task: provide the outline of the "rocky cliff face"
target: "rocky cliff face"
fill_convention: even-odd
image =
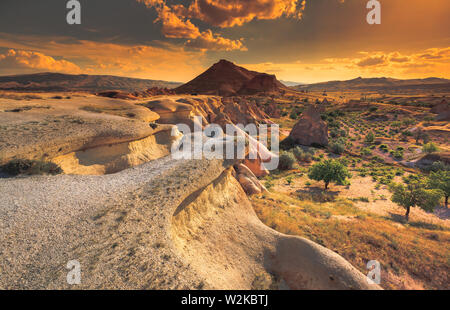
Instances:
[[[259,73],[250,80],[243,84],[242,88],[238,92],[238,94],[243,95],[252,95],[260,93],[267,94],[274,94],[280,92],[286,87],[276,79],[275,75],[271,75],[263,73]]]

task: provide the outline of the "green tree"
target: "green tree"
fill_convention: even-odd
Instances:
[[[369,132],[366,136],[365,139],[365,143],[366,143],[370,144],[374,142],[375,138],[375,136],[373,132]]]
[[[429,143],[424,144],[422,148],[422,152],[429,153],[433,153],[438,151],[439,149],[433,142],[429,142]]]
[[[418,177],[411,177],[407,180],[407,184],[391,183],[389,187],[391,192],[393,193],[391,200],[406,209],[405,218],[408,222],[411,208],[417,206],[427,211],[432,211],[439,202],[442,196],[442,191],[438,189],[428,189],[427,186],[426,181]]]
[[[316,164],[311,167],[308,176],[309,178],[318,181],[324,181],[325,185],[325,189],[328,189],[329,182],[334,182],[340,184],[345,184],[346,178],[350,178],[351,176],[346,167],[340,162],[336,160],[332,160],[328,159],[330,160],[325,160],[320,162]]]
[[[445,206],[448,207],[448,199],[450,195],[450,171],[446,170],[440,170],[435,172],[431,172],[428,178],[428,186],[432,189],[436,189],[440,190],[444,193],[445,201]]]

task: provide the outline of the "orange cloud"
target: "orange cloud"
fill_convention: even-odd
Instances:
[[[215,51],[229,51],[236,50],[247,51],[241,40],[233,40],[225,38],[217,34],[214,35],[210,29],[203,32],[200,32],[199,28],[193,24],[190,20],[180,16],[179,14],[174,13],[173,9],[168,7],[162,0],[137,0],[144,3],[148,6],[155,6],[156,10],[158,13],[158,17],[155,22],[161,21],[162,25],[162,32],[166,38],[180,38],[189,39],[185,45],[187,47],[204,51],[210,50]]]
[[[23,69],[27,69],[31,71],[49,71],[67,73],[80,73],[81,70],[79,66],[71,62],[64,60],[57,60],[50,56],[48,56],[38,52],[10,49],[4,54],[0,54],[0,70],[4,70],[6,71],[13,70],[18,68]]]
[[[174,5],[173,8],[178,15],[186,17],[195,18],[214,26],[227,27],[239,26],[249,22],[255,19],[266,20],[279,18],[283,16],[297,18],[301,18],[306,2],[305,0],[195,0],[187,7],[180,5]]]
[[[176,5],[168,6],[164,0],[136,0],[144,4],[148,7],[154,7],[158,13],[158,17],[154,22],[161,22],[163,35],[168,38],[181,38],[188,39],[185,46],[205,51],[230,51],[235,50],[248,51],[241,40],[233,40],[223,37],[219,34],[214,34],[210,29],[200,32],[199,28],[193,24],[189,18],[195,18],[203,20],[213,25],[221,22],[213,16],[207,15],[201,9],[205,3],[200,1],[195,1],[188,7],[181,5]],[[218,7],[224,9],[233,7],[240,10],[244,7],[259,11],[257,15],[261,18],[272,16],[280,16],[283,14],[292,14],[296,8],[292,3],[300,0],[278,0],[270,1],[264,5],[262,3],[256,4],[257,1],[242,1],[246,3],[238,4],[238,0],[231,0],[232,3],[225,4],[215,0],[211,2],[206,1],[206,4]],[[239,18],[233,17],[232,25],[249,21],[256,16],[252,13],[242,11]],[[291,3],[288,10],[287,3]]]
[[[381,77],[385,76],[400,78],[421,78],[433,76],[437,77],[450,78],[450,47],[444,48],[432,48],[413,53],[387,52],[359,52],[356,57],[336,58],[327,58],[317,62],[311,63],[296,62],[290,63],[275,63],[243,64],[246,68],[257,71],[272,72],[276,72],[279,79],[310,83],[332,80],[342,80],[354,78],[358,76],[369,77]]]
[[[402,63],[410,61],[410,58],[406,56],[404,56],[397,52],[393,52],[389,57],[389,61],[394,62]]]
[[[64,60],[54,60],[60,65],[70,63],[75,65],[74,71],[68,70],[72,67],[66,64],[66,71],[60,66],[49,66],[37,65],[34,59],[34,71],[56,71],[68,73],[81,73],[115,75],[149,79],[179,81],[188,81],[195,75],[201,73],[203,69],[204,53],[200,51],[190,51],[181,46],[173,45],[169,43],[157,42],[157,46],[143,45],[125,45],[84,40],[73,40],[67,37],[52,37],[52,40],[38,36],[22,35],[12,35],[0,33],[0,46],[15,50],[27,51],[32,49],[38,52],[25,52],[45,55],[63,56]],[[5,55],[0,55],[0,74],[18,74],[32,72],[28,69],[17,61],[8,60],[8,65],[4,62]]]
[[[185,45],[190,48],[200,49],[204,51],[209,50],[227,51],[238,50],[245,51],[247,50],[243,44],[241,40],[232,40],[216,35],[215,37],[210,29],[206,31],[200,34],[200,36],[192,40],[188,40]]]
[[[361,67],[372,66],[386,64],[386,57],[383,55],[379,56],[370,56],[357,61],[356,64]]]
[[[167,6],[163,5],[163,6],[157,8],[158,14],[158,19],[155,20],[155,22],[161,21],[162,25],[162,32],[166,37],[171,38],[185,38],[194,39],[200,36],[200,31],[196,26],[192,24],[190,20],[183,20],[179,17]]]

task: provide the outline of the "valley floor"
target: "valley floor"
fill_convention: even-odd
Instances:
[[[340,186],[334,185],[327,191],[323,191],[323,184],[311,180],[299,170],[273,174],[266,183],[273,184],[273,188],[267,193],[255,196],[251,200],[258,217],[268,226],[283,233],[302,236],[318,243],[336,252],[344,257],[362,272],[367,274],[366,263],[371,260],[378,260],[382,265],[381,286],[386,289],[450,289],[448,276],[450,272],[450,222],[447,209],[442,208],[437,214],[431,214],[414,207],[409,224],[403,221],[404,210],[390,201],[386,187],[375,190],[376,184],[367,177],[357,177],[351,180],[351,186]],[[311,184],[305,187],[305,183]]]

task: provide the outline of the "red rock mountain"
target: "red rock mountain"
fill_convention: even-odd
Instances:
[[[221,60],[206,71],[191,81],[175,89],[176,92],[182,94],[195,94],[193,93],[225,96],[242,95],[249,95],[259,93],[274,93],[288,90],[289,89],[278,81],[275,76],[248,70],[242,67],[236,65],[226,60]]]

